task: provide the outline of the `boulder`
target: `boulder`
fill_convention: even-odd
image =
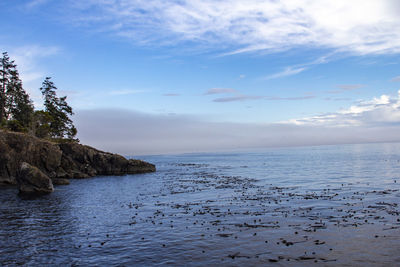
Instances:
[[[46,194],[50,193],[54,191],[53,185],[51,179],[45,174],[37,168],[25,162],[23,162],[17,175],[17,182],[20,194],[39,195]]]
[[[51,178],[57,177],[57,171],[61,163],[62,151],[54,143],[28,135],[28,134],[3,131],[0,130],[0,184],[16,184],[16,177],[22,162],[25,162],[40,169],[44,174]]]

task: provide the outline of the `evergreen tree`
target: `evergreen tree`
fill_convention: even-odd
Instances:
[[[77,131],[70,117],[73,113],[72,109],[66,101],[67,96],[61,97],[57,97],[56,92],[57,89],[49,77],[46,78],[40,89],[44,98],[45,111],[34,111],[33,104],[25,90],[23,89],[22,82],[15,64],[9,57],[6,51],[0,59],[0,126],[5,126],[10,129],[16,131],[29,131],[38,137],[45,138],[51,137],[56,138],[66,138],[73,139],[77,133]]]
[[[53,119],[48,112],[41,110],[39,110],[34,112],[33,118],[32,131],[35,136],[41,138],[48,138],[50,137],[50,133],[51,131],[50,126],[53,121]]]
[[[50,77],[46,77],[40,89],[44,98],[44,102],[45,110],[52,119],[50,123],[50,135],[55,138],[64,138],[66,137],[72,139],[76,135],[77,131],[70,117],[74,114],[71,108],[66,101],[67,96],[61,97],[57,97],[56,92],[57,89]]]
[[[10,60],[6,51],[0,61],[1,66],[0,69],[0,119],[3,124],[7,124],[7,126],[13,130],[19,131],[23,130],[26,131],[31,125],[33,113],[33,105],[29,97],[29,96],[23,88],[21,79],[14,63],[15,62]]]
[[[12,120],[17,122],[22,128],[27,129],[30,127],[34,110],[32,102],[29,98],[29,96],[23,88],[22,86],[22,82],[19,77],[18,71],[15,68],[10,71],[10,81],[6,93],[7,97],[6,102],[6,115],[8,120]]]
[[[15,68],[15,66],[14,61],[10,61],[10,59],[7,52],[4,52],[2,57],[0,61],[0,123],[4,123],[7,119],[6,109],[7,95],[6,96],[8,85],[9,87],[10,79],[10,72],[13,67]]]

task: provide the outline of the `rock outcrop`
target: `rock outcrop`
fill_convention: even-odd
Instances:
[[[59,149],[58,145],[26,134],[10,132],[0,131],[0,183],[12,184],[16,184],[16,177],[22,163],[23,162],[29,163],[31,165],[36,167],[43,172],[43,173],[51,178],[56,177],[56,172],[61,164],[62,151]]]
[[[155,166],[151,164],[138,160],[128,160],[120,155],[100,151],[91,147],[74,143],[58,144],[62,152],[60,173],[59,171],[57,177],[74,178],[84,178],[99,175],[116,175],[133,174],[151,172],[155,172]]]
[[[17,181],[19,192],[20,194],[37,195],[48,194],[54,191],[53,185],[51,179],[37,168],[25,162],[24,161],[21,165],[17,175]]]
[[[69,182],[64,179],[75,178],[85,178],[100,175],[118,175],[142,173],[155,171],[155,165],[138,160],[129,160],[119,155],[101,151],[91,147],[72,142],[60,144],[37,138],[27,134],[4,131],[0,130],[0,184],[17,184],[17,176],[20,170],[21,164],[24,162],[39,169],[43,174],[54,180],[54,184],[66,184]]]

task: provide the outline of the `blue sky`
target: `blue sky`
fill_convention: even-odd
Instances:
[[[400,87],[400,2],[395,0],[343,1],[288,1],[228,0],[224,1],[98,0],[78,1],[34,0],[24,1],[2,0],[0,4],[0,45],[18,64],[25,87],[39,109],[41,101],[38,89],[45,76],[52,76],[60,95],[67,95],[69,103],[74,107],[80,141],[113,151],[129,154],[184,152],[284,145],[333,144],[334,136],[313,142],[321,131],[349,133],[340,143],[356,142],[395,141],[400,114],[398,110],[398,91]],[[270,136],[272,126],[281,130],[275,137]],[[309,134],[297,142],[298,131]],[[367,137],[358,139],[351,133],[356,131]],[[125,120],[110,118],[110,112]],[[124,131],[118,142],[113,139]],[[384,133],[379,137],[371,129]],[[293,140],[278,138],[287,135]],[[143,131],[139,136],[138,127]]]

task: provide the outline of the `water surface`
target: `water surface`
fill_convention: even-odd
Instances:
[[[0,188],[0,262],[4,265],[32,265],[113,266],[151,265],[198,266],[210,265],[235,266],[254,265],[289,266],[310,266],[314,265],[333,266],[393,266],[400,261],[400,144],[373,144],[369,145],[351,145],[280,149],[241,153],[212,153],[141,157],[157,165],[157,173],[111,177],[99,177],[81,180],[72,180],[69,186],[57,186],[53,194],[30,200],[19,199],[16,188]]]

